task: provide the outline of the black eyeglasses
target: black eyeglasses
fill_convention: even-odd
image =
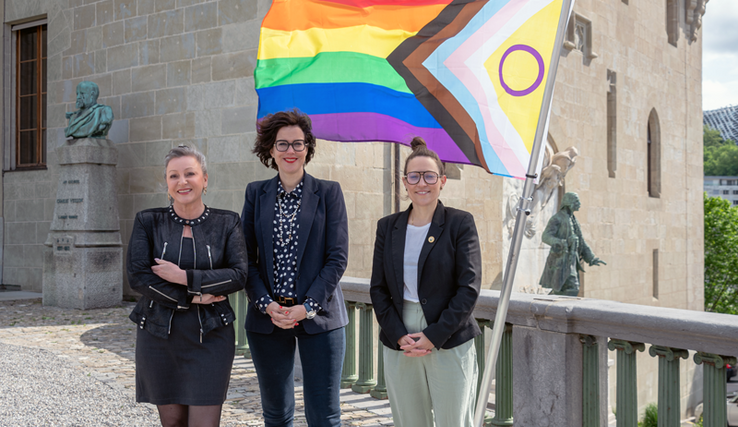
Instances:
[[[411,185],[415,185],[419,183],[421,178],[425,181],[426,184],[431,185],[436,184],[440,175],[438,173],[431,171],[423,171],[421,172],[410,172],[405,175],[406,182]]]
[[[295,152],[300,152],[304,151],[307,146],[304,140],[296,140],[291,143],[284,140],[280,140],[275,142],[275,146],[276,150],[280,152],[284,152],[288,151],[288,150],[291,145]]]

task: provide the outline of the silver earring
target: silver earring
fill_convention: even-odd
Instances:
[[[168,193],[167,195],[168,201],[170,206],[173,205],[173,201],[174,201],[173,197]]]
[[[207,193],[207,187],[204,187],[203,194],[204,195],[208,194]]]

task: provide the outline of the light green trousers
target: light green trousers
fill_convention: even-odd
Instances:
[[[395,427],[471,427],[473,422],[478,370],[476,359],[476,352],[473,339],[452,349],[433,349],[431,354],[421,357],[406,357],[403,352],[383,347],[385,380]],[[428,326],[420,304],[404,301],[403,306],[403,321],[409,333],[420,332]]]

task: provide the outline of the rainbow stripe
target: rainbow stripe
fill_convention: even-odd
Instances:
[[[258,119],[278,111],[298,108],[312,117],[314,134],[319,138],[346,142],[377,141],[408,143],[415,136],[422,136],[444,161],[477,165],[491,173],[522,178],[526,173],[536,138],[546,134],[550,98],[558,55],[557,43],[561,42],[574,0],[274,0],[262,24],[255,76],[255,84],[259,99]]]
[[[311,116],[315,135],[323,139],[347,141],[380,141],[408,143],[416,135],[423,136],[430,147],[438,152],[444,160],[460,163],[471,163],[437,121],[417,99],[404,80],[385,59],[403,42],[413,36],[437,16],[453,0],[399,1],[395,0],[357,1],[326,0],[281,1],[276,0],[263,20],[255,75],[259,104],[258,117],[296,107]]]

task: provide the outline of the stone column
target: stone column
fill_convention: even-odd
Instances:
[[[681,427],[680,399],[680,358],[687,359],[689,355],[687,350],[653,345],[649,349],[649,354],[653,357],[658,357],[659,363],[658,408],[658,425],[661,427]]]
[[[513,329],[512,324],[506,324],[502,337],[501,345],[496,365],[495,386],[495,417],[488,423],[493,426],[513,426],[513,420],[513,345],[512,341]],[[484,368],[484,363],[480,367],[481,372]]]
[[[234,309],[236,316],[235,324],[236,346],[236,354],[241,355],[247,358],[251,358],[251,355],[245,327],[245,320],[247,315],[249,302],[245,290],[241,290],[228,297]]]
[[[703,425],[706,427],[721,427],[727,425],[727,411],[726,380],[727,382],[726,364],[736,363],[736,357],[723,356],[708,353],[698,352],[694,356],[695,363],[704,365],[703,376],[703,391],[704,395],[703,416]]]
[[[388,399],[387,387],[386,387],[384,371],[384,362],[383,353],[384,345],[379,341],[377,348],[378,367],[377,370],[377,383],[375,387],[369,392],[371,396],[377,399]]]
[[[513,403],[514,425],[523,426],[582,426],[582,348],[578,334],[568,334],[545,331],[535,328],[514,325],[512,334],[513,348]]]
[[[120,304],[122,297],[122,266],[123,258],[119,222],[116,173],[117,151],[109,139],[85,138],[66,141],[56,152],[59,160],[59,178],[56,203],[49,235],[45,243],[43,281],[43,304],[65,308],[89,309],[114,306]]]
[[[374,378],[373,365],[373,308],[371,304],[357,303],[357,307],[360,311],[359,355],[359,374],[358,379],[351,387],[354,392],[359,393],[369,393],[377,384]]]
[[[356,367],[356,303],[350,302],[346,302],[348,318],[349,322],[345,329],[346,333],[346,349],[343,367],[340,388],[350,388],[358,379]],[[381,343],[379,347],[381,348]]]
[[[582,344],[583,358],[582,370],[583,374],[583,393],[582,397],[583,413],[583,427],[596,427],[600,426],[600,395],[599,372],[599,354],[597,338],[589,335],[582,335],[579,339]]]
[[[611,339],[608,344],[609,350],[617,350],[617,364],[616,407],[617,427],[633,427],[637,425],[638,420],[637,385],[637,374],[636,351],[644,351],[646,346],[642,343],[638,343],[614,339]]]

